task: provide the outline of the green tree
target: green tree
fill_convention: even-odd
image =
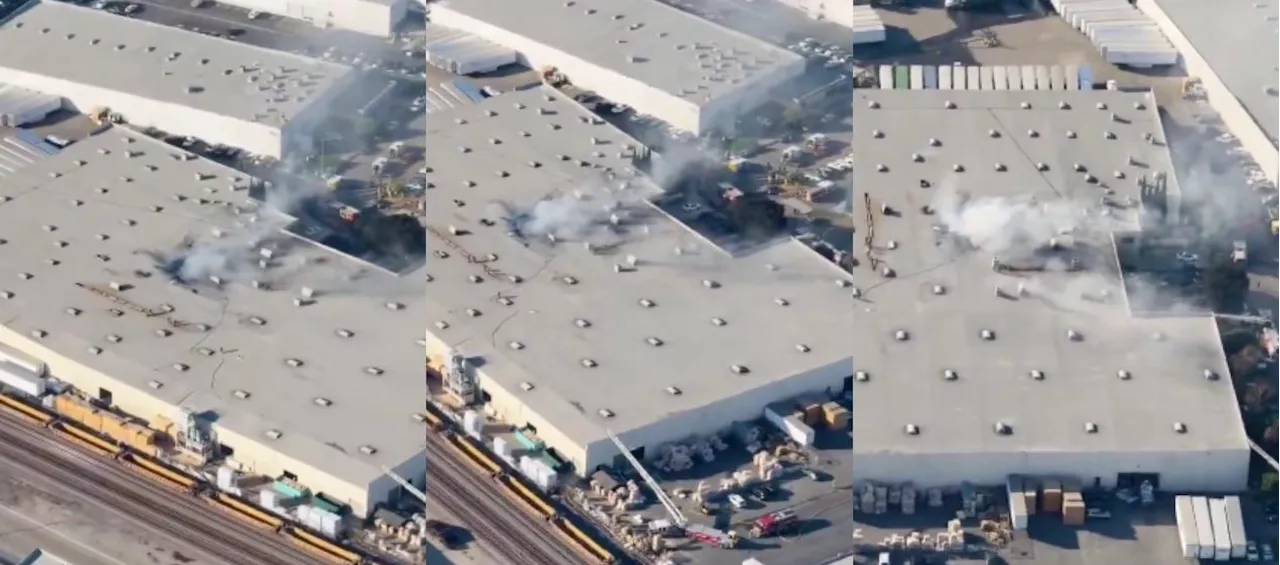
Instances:
[[[1263,493],[1274,496],[1277,489],[1277,483],[1280,482],[1280,477],[1276,473],[1272,472],[1263,474],[1261,478],[1260,489]]]
[[[804,110],[798,106],[788,106],[782,113],[782,125],[785,130],[793,132],[803,131],[805,114]]]
[[[356,136],[367,149],[371,149],[376,146],[379,139],[380,130],[378,122],[369,118],[362,118],[356,124]]]

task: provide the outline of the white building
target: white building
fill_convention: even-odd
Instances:
[[[442,224],[429,238],[431,276],[427,284],[428,355],[437,362],[453,350],[484,362],[473,364],[484,401],[506,423],[529,428],[584,474],[612,461],[619,452],[605,432],[610,428],[631,448],[653,456],[663,444],[728,429],[732,423],[761,419],[765,405],[807,393],[841,393],[851,372],[848,351],[850,283],[845,273],[798,242],[783,240],[734,257],[651,203],[658,190],[633,171],[630,155],[638,143],[548,86],[509,94],[427,115],[427,134],[436,149],[428,154],[427,210],[447,210],[449,235]]]
[[[1245,489],[1251,455],[1215,322],[1209,315],[1141,312],[1157,300],[1187,304],[1140,280],[1121,280],[1118,247],[1163,208],[1176,215],[1179,191],[1167,147],[1145,139],[1166,140],[1152,94],[1114,91],[1030,91],[856,90],[859,127],[882,134],[855,137],[852,150],[866,166],[855,169],[853,187],[869,196],[874,212],[885,206],[897,213],[875,215],[876,260],[857,265],[853,277],[865,281],[868,309],[858,311],[854,334],[854,476],[857,481],[913,482],[920,487],[1002,484],[1009,474],[1073,476],[1088,485],[1116,486],[1127,475],[1156,475],[1161,489],[1179,492],[1237,492]],[[1168,174],[1164,193],[1138,189],[1137,178]],[[855,214],[857,233],[871,232],[862,213]]]
[[[654,0],[589,0],[567,3],[560,0],[530,0],[514,3],[501,0],[448,0],[431,5],[430,22],[469,32],[520,52],[524,63],[534,68],[555,67],[579,88],[591,90],[609,100],[626,105],[688,131],[700,133],[726,123],[769,98],[770,90],[803,74],[806,62],[798,55],[683,12]]]
[[[0,82],[63,97],[74,109],[87,113],[106,106],[136,126],[152,126],[173,134],[188,135],[267,156],[280,157],[289,151],[309,151],[313,128],[326,117],[326,107],[353,77],[348,67],[282,52],[254,47],[61,2],[36,2],[24,7],[0,24]]]
[[[51,376],[160,429],[160,419],[181,423],[180,408],[217,417],[206,420],[232,462],[248,474],[290,478],[363,514],[400,490],[384,467],[422,487],[425,473],[423,410],[421,272],[396,275],[301,239],[315,228],[254,207],[246,194],[251,178],[125,128],[110,127],[55,154],[28,160],[23,168],[6,173],[0,185],[0,237],[6,238],[0,272],[5,300],[0,300],[0,343],[46,365]]]
[[[319,27],[344,29],[381,37],[390,37],[409,11],[410,0],[226,0],[222,3],[309,22]]]

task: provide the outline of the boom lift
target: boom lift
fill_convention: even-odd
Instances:
[[[701,542],[727,549],[735,548],[740,540],[734,532],[725,532],[709,526],[689,523],[688,519],[667,495],[654,478],[649,474],[640,461],[635,458],[625,444],[610,430],[606,430],[608,436],[619,449],[623,456],[646,483],[667,512],[673,523],[684,531],[686,536]]]

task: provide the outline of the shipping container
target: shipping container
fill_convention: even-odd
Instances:
[[[938,67],[933,65],[924,66],[924,88],[927,90],[934,90],[938,89]]]
[[[814,430],[803,422],[801,416],[793,414],[785,403],[776,403],[765,408],[765,415],[766,419],[793,440],[803,445],[812,445],[815,435]]]
[[[979,78],[981,85],[981,90],[988,91],[995,90],[994,81],[994,67],[990,66],[979,66]]]
[[[1069,90],[1080,90],[1079,77],[1079,66],[1074,64],[1070,64],[1065,67],[1064,76],[1065,74],[1066,88]]]
[[[924,71],[922,65],[911,65],[909,68],[909,72],[910,88],[913,90],[922,90],[924,87]]]
[[[909,67],[900,65],[894,67],[894,88],[901,90],[909,89],[910,77]]]
[[[1227,523],[1231,542],[1230,558],[1246,558],[1248,540],[1244,524],[1243,513],[1239,496],[1228,496],[1224,498]]]
[[[1036,78],[1036,70],[1035,66],[1027,65],[1021,66],[1021,77],[1023,88],[1022,90],[1033,91],[1038,89]]]
[[[968,74],[965,67],[956,65],[951,67],[953,77],[952,82],[954,90],[959,90],[961,91],[969,89],[968,80]]]
[[[1215,543],[1212,522],[1210,515],[1208,499],[1204,497],[1192,497],[1193,512],[1197,529],[1197,535],[1200,559],[1212,559],[1214,555],[1214,547]]]
[[[41,397],[47,390],[47,380],[42,369],[38,372],[34,372],[27,368],[24,364],[16,363],[6,358],[4,354],[0,351],[0,389],[7,388],[31,397]]]
[[[1192,501],[1192,497],[1183,495],[1175,497],[1175,516],[1179,534],[1179,538],[1182,554],[1184,558],[1194,559],[1199,557],[1200,552],[1198,532]]]
[[[938,80],[938,89],[943,90],[951,90],[954,88],[953,83],[953,78],[952,67],[948,66],[937,66]]]
[[[981,76],[981,67],[977,66],[966,66],[965,68],[967,76],[966,81],[969,90],[984,90],[984,85]]]
[[[1226,510],[1225,499],[1210,499],[1208,503],[1213,532],[1214,548],[1213,557],[1215,561],[1228,561],[1231,556],[1231,541]]]
[[[1020,68],[1017,66],[1007,66],[1005,69],[1005,75],[1009,90],[1017,91],[1024,90]]]
[[[1011,497],[1009,501],[1011,523],[1015,530],[1025,530],[1028,524],[1029,516],[1027,500],[1021,493],[1015,493],[1015,496]]]
[[[892,65],[881,65],[879,68],[879,86],[881,89],[888,90],[894,88],[894,70]]]
[[[997,66],[992,69],[994,83],[993,88],[1000,91],[1009,89],[1008,69],[1004,66]]]

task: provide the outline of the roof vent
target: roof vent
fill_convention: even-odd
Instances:
[[[646,298],[638,301],[639,305],[645,308],[652,308],[657,305],[651,300]]]
[[[719,283],[715,281],[707,279],[702,280],[702,284],[705,288],[712,289],[719,288]]]
[[[775,304],[776,304],[780,306],[787,306],[790,304],[789,301],[784,298],[775,298]]]
[[[449,326],[448,322],[442,321],[438,321],[434,324],[438,329],[442,330],[447,329]]]
[[[164,384],[157,380],[148,380],[148,386],[153,389],[157,390],[163,388]]]
[[[951,369],[947,369],[943,371],[943,377],[945,380],[952,381],[958,380],[958,373]]]
[[[910,337],[909,332],[905,330],[899,329],[894,332],[894,338],[898,341],[907,341]]]
[[[357,449],[363,454],[367,456],[371,456],[377,453],[377,448],[373,446],[369,445],[362,445]]]
[[[578,318],[574,320],[576,326],[583,329],[588,328],[592,325],[590,321],[582,318]]]
[[[869,372],[859,370],[854,373],[854,379],[859,382],[865,382],[869,381]]]
[[[710,320],[713,325],[718,326],[724,326],[728,323],[722,318],[718,317],[714,317]]]
[[[613,418],[615,414],[612,410],[602,408],[597,411],[598,415],[604,418]]]
[[[535,387],[533,384],[526,381],[527,382],[521,382],[519,386],[523,391],[527,392],[532,391]]]
[[[472,308],[467,308],[466,311],[467,315],[471,317],[478,317],[482,314],[478,309]]]
[[[920,429],[917,425],[913,424],[908,424],[904,426],[904,432],[908,435],[915,436],[920,434]]]
[[[1046,377],[1043,371],[1037,369],[1029,370],[1029,376],[1034,380],[1042,380]]]
[[[682,390],[677,387],[673,386],[669,386],[664,390],[673,396],[678,396],[682,394]]]
[[[325,397],[316,397],[312,400],[314,404],[321,407],[328,407],[332,405],[332,401]]]
[[[517,350],[521,350],[525,348],[525,346],[522,342],[516,341],[511,341],[508,345],[510,349]]]
[[[1073,329],[1068,329],[1066,333],[1067,339],[1073,341],[1082,341],[1082,335],[1077,331]]]
[[[980,329],[980,338],[986,341],[991,341],[995,339],[995,331],[988,329]]]
[[[798,352],[803,353],[807,353],[811,351],[811,349],[808,345],[804,344],[798,344],[794,346]]]
[[[299,359],[293,358],[289,358],[285,360],[287,365],[293,368],[299,368],[303,366],[303,361]]]
[[[660,347],[665,343],[660,338],[651,336],[646,339],[646,342],[650,345],[656,347]]]
[[[1220,379],[1219,375],[1217,372],[1210,369],[1205,369],[1203,372],[1204,377],[1206,380],[1215,381]]]
[[[580,362],[583,367],[590,368],[594,368],[598,366],[598,363],[593,359],[587,358],[583,358]]]
[[[374,376],[378,376],[383,375],[385,371],[381,368],[374,366],[368,366],[364,368],[364,372],[369,375]]]
[[[1181,422],[1175,422],[1173,425],[1173,429],[1175,433],[1184,434],[1187,432],[1187,427],[1185,423]]]
[[[1128,370],[1121,369],[1116,372],[1117,377],[1122,380],[1130,380],[1132,376]]]
[[[1098,425],[1093,422],[1086,422],[1084,425],[1084,431],[1089,434],[1094,434],[1098,432]]]
[[[749,373],[751,371],[747,367],[742,365],[734,364],[730,368],[733,373],[741,375]]]
[[[272,440],[277,440],[281,438],[283,433],[278,430],[274,429],[270,429],[265,432],[264,436],[265,435]]]
[[[993,427],[994,432],[999,435],[1006,435],[1004,436],[1012,435],[1013,429],[1011,425],[1006,422],[1002,421],[997,421]]]
[[[115,344],[120,343],[123,338],[116,334],[109,334],[104,338],[109,342]]]
[[[174,363],[172,366],[173,369],[179,372],[184,372],[188,371],[190,367],[188,365],[181,363]]]
[[[233,395],[238,399],[242,400],[246,400],[250,398],[251,394],[247,391],[239,389],[233,390]]]

